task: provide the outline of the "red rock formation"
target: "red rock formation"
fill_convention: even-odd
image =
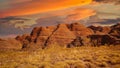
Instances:
[[[89,26],[88,28],[92,29],[93,30],[95,34],[104,35],[109,33],[111,29],[109,26],[101,27],[103,26]]]
[[[94,46],[107,45],[113,45],[120,44],[120,40],[110,35],[90,35],[89,37],[91,40],[92,45]]]
[[[89,46],[93,45],[95,46],[99,45],[112,44],[116,44],[114,43],[120,44],[120,39],[119,41],[120,33],[120,27],[117,25],[115,25],[111,27],[100,27],[102,26],[96,27],[94,26],[86,27],[83,25],[79,23],[74,23],[72,24],[60,24],[56,26],[42,27],[35,27],[31,33],[29,37],[29,35],[17,36],[16,39],[22,42],[23,46],[23,48],[28,48],[35,47],[40,48],[49,47],[53,44],[56,44],[60,46],[70,47],[74,46],[91,45]]]
[[[115,37],[120,38],[120,23],[117,24],[110,27],[112,28],[111,31],[110,30],[109,34]]]
[[[29,37],[29,34],[23,34],[22,36],[18,36],[17,35],[16,40],[20,40],[18,41],[23,42],[25,40]]]
[[[22,48],[27,47],[27,45],[31,44],[30,43],[30,39],[31,39],[29,34],[24,34],[21,36],[16,36],[18,37],[14,38],[23,44]]]
[[[35,42],[35,40],[40,32],[41,31],[41,27],[35,27],[32,31],[30,35],[31,37],[30,42]]]
[[[103,34],[108,34],[110,32],[111,28],[108,26],[104,26],[106,27],[103,27],[101,32],[105,33]]]
[[[72,47],[85,46],[90,46],[94,45],[92,46],[108,45],[116,45],[120,44],[120,24],[117,24],[110,27],[109,26],[103,27],[99,26],[99,27],[92,26],[88,27],[86,27],[83,25],[79,23],[74,23],[70,24],[60,24],[56,26],[39,27],[35,27],[32,31],[30,35],[29,34],[25,34],[21,36],[17,36],[15,41],[15,39],[10,39],[6,40],[0,39],[0,49],[15,49],[28,48],[26,49],[33,48],[31,49],[42,48],[49,47],[55,44],[58,44],[55,46],[59,45],[58,46]]]
[[[92,35],[94,33],[92,29],[88,28],[83,25],[79,23],[74,23],[69,26],[71,31],[77,36],[80,37],[81,36],[85,36]]]
[[[69,48],[74,47],[78,47],[83,45],[83,41],[82,43],[83,39],[82,41],[81,37],[76,37],[76,39],[74,39],[71,43],[66,46]]]
[[[51,26],[49,27],[43,27],[39,28],[41,29],[39,34],[38,35],[35,40],[35,42],[37,45],[41,45],[44,46],[46,42],[46,41],[49,37],[54,31],[56,28],[55,26]]]
[[[59,45],[63,46],[66,45],[75,39],[76,36],[70,31],[66,25],[67,24],[59,24],[56,29],[51,35],[52,36],[48,36],[50,37],[46,40],[46,45],[48,45],[56,43]]]

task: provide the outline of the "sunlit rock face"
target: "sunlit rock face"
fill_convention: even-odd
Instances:
[[[83,24],[79,23],[72,23],[74,24],[70,24],[69,27],[72,32],[77,36],[79,37],[80,36],[86,36],[90,35],[94,33],[92,29],[85,27]]]
[[[66,45],[72,41],[73,41],[73,38],[74,40],[76,36],[75,36],[73,32],[70,31],[66,25],[67,24],[59,24],[52,34],[51,35],[46,42],[47,44],[48,45],[56,43],[62,46]]]
[[[51,47],[53,45],[65,47],[71,47],[88,46],[97,46],[104,45],[108,44],[106,45],[112,45],[110,44],[115,45],[120,44],[119,29],[120,29],[119,24],[118,24],[111,26],[104,26],[106,27],[98,26],[100,27],[91,26],[87,27],[79,23],[74,23],[70,24],[59,24],[55,26],[38,27],[35,27],[32,31],[30,35],[25,34],[22,36],[18,36],[15,38],[23,44],[23,48],[33,48],[31,47],[40,48]]]

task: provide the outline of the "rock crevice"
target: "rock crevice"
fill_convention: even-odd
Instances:
[[[52,32],[50,35],[51,36],[48,36],[47,40],[45,42],[44,46],[46,47],[49,39],[50,39],[52,35],[56,32],[59,27],[56,27]]]

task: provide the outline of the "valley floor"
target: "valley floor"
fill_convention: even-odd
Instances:
[[[108,46],[92,47],[85,47],[69,48],[53,47],[42,50],[40,49],[33,51],[29,51],[13,50],[4,51],[6,50],[0,50],[0,68],[120,68],[120,45],[116,46]]]

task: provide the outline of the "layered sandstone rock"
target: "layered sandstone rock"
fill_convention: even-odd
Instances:
[[[24,34],[21,36],[17,36],[15,39],[22,43],[23,47],[22,45],[22,48],[27,47],[28,44],[29,46],[30,42],[29,43],[30,39],[30,35],[28,34]]]
[[[70,24],[61,24],[54,26],[39,27],[35,27],[32,31],[31,34],[25,34],[21,36],[18,36],[14,39],[10,39],[6,40],[0,39],[0,49],[20,49],[25,48],[29,49],[30,48],[35,49],[40,48],[51,47],[52,45],[66,47],[72,47],[89,46],[93,46],[110,45],[119,45],[120,43],[120,25],[119,23],[110,27],[111,26],[104,26],[106,27],[98,26],[99,27],[92,26],[86,27],[83,25],[79,23],[74,23]]]
[[[78,23],[74,23],[69,25],[69,29],[77,36],[80,37],[81,36],[85,36],[92,35],[94,33],[92,29],[86,27],[82,24]]]
[[[49,47],[55,44],[59,45],[60,46],[70,47],[87,46],[96,46],[109,44],[107,45],[113,45],[113,44],[115,45],[120,44],[120,32],[119,28],[120,30],[119,24],[109,27],[110,26],[100,27],[102,26],[96,27],[94,26],[86,27],[83,25],[79,23],[73,23],[71,24],[61,24],[54,26],[39,27],[35,27],[32,31],[30,35],[26,35],[26,34],[22,36],[17,36],[16,39],[20,41],[21,41],[22,45],[23,43],[23,48],[29,48],[33,47],[42,48]]]
[[[36,39],[35,37],[35,43],[40,46],[40,44],[43,48],[47,40],[52,34],[56,28],[55,26],[51,26],[49,27],[41,27],[39,32],[38,30],[39,34],[38,32]]]
[[[52,36],[48,36],[50,37],[46,40],[46,45],[50,45],[56,43],[59,45],[63,46],[68,44],[76,38],[76,36],[70,31],[66,25],[67,24],[60,24],[56,27],[58,28],[50,35]]]

